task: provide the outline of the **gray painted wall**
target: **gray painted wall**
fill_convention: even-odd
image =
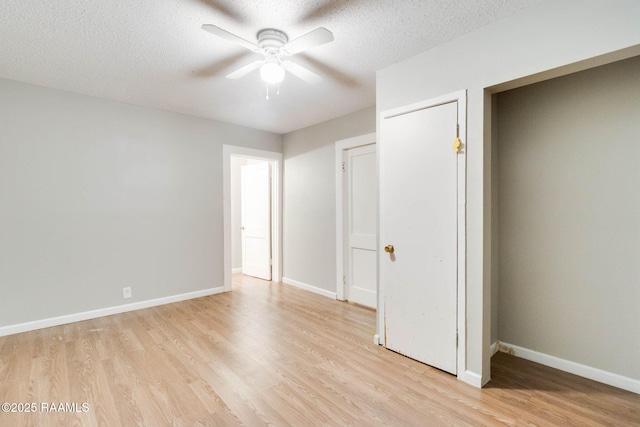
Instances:
[[[281,151],[282,136],[213,121],[137,107],[0,79],[0,287],[0,327],[223,286],[222,143],[275,151]],[[121,289],[126,286],[132,286],[133,298],[123,301]]]
[[[382,70],[377,73],[377,108],[378,112],[429,99],[461,90],[467,90],[467,248],[467,293],[466,322],[467,366],[458,368],[467,371],[471,378],[480,378],[484,385],[490,378],[491,310],[492,253],[491,136],[491,101],[485,89],[508,84],[511,88],[580,70],[638,54],[640,49],[640,2],[633,0],[546,0],[507,19],[491,24]]]
[[[640,224],[640,119],[640,56],[624,61],[498,94],[499,246],[500,250],[499,287],[498,340],[640,380]]]
[[[372,107],[349,115],[284,135],[283,153],[284,161],[284,227],[283,246],[284,277],[332,292],[336,292],[336,272],[335,157],[335,141],[375,132],[376,121],[375,108]]]

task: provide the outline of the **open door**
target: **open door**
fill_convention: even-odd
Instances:
[[[270,178],[270,165],[268,161],[241,166],[241,205],[242,227],[242,270],[244,274],[270,281],[272,277],[271,264],[271,222],[270,213],[271,209]]]

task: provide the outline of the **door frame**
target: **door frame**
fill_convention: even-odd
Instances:
[[[231,291],[232,259],[231,236],[231,156],[270,161],[271,167],[271,242],[272,264],[272,281],[280,282],[282,278],[282,161],[282,153],[229,145],[223,145],[222,167],[223,171],[223,240],[224,252],[223,269],[224,291]]]
[[[466,148],[466,131],[467,91],[463,90],[445,95],[396,108],[383,111],[379,113],[379,126],[383,127],[385,119],[395,116],[451,103],[457,103],[457,108],[459,131],[459,136],[463,144],[463,149],[458,155],[457,162],[457,296],[457,332],[458,336],[457,359],[457,378],[469,383],[470,378],[466,378]],[[385,336],[384,285],[387,275],[385,264],[382,260],[383,251],[378,250],[378,303],[376,333],[374,340],[376,344],[385,345]],[[384,162],[385,140],[379,137],[377,150],[379,183],[378,220],[378,248],[385,244],[386,234],[383,226],[385,215],[383,203],[384,198],[384,189],[383,184],[386,172]]]
[[[343,172],[343,163],[347,161],[347,150],[369,145],[376,144],[376,133],[371,133],[338,141],[335,143],[336,211],[336,300],[345,301],[345,285],[344,281],[345,271],[344,248],[348,241],[345,232],[348,228],[348,217],[347,213],[348,205],[346,198],[348,195],[345,189],[347,182],[345,174]],[[376,160],[378,157],[376,145]]]

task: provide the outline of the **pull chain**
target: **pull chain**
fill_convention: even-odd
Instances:
[[[269,83],[266,83],[266,100],[270,100],[269,93]],[[278,83],[277,86],[277,90],[276,95],[279,95],[280,93],[280,83]]]

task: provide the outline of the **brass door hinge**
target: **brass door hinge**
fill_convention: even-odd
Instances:
[[[454,141],[453,148],[453,149],[456,153],[460,153],[463,147],[462,141],[460,140],[459,135],[459,124],[457,124],[456,127],[456,137]]]

